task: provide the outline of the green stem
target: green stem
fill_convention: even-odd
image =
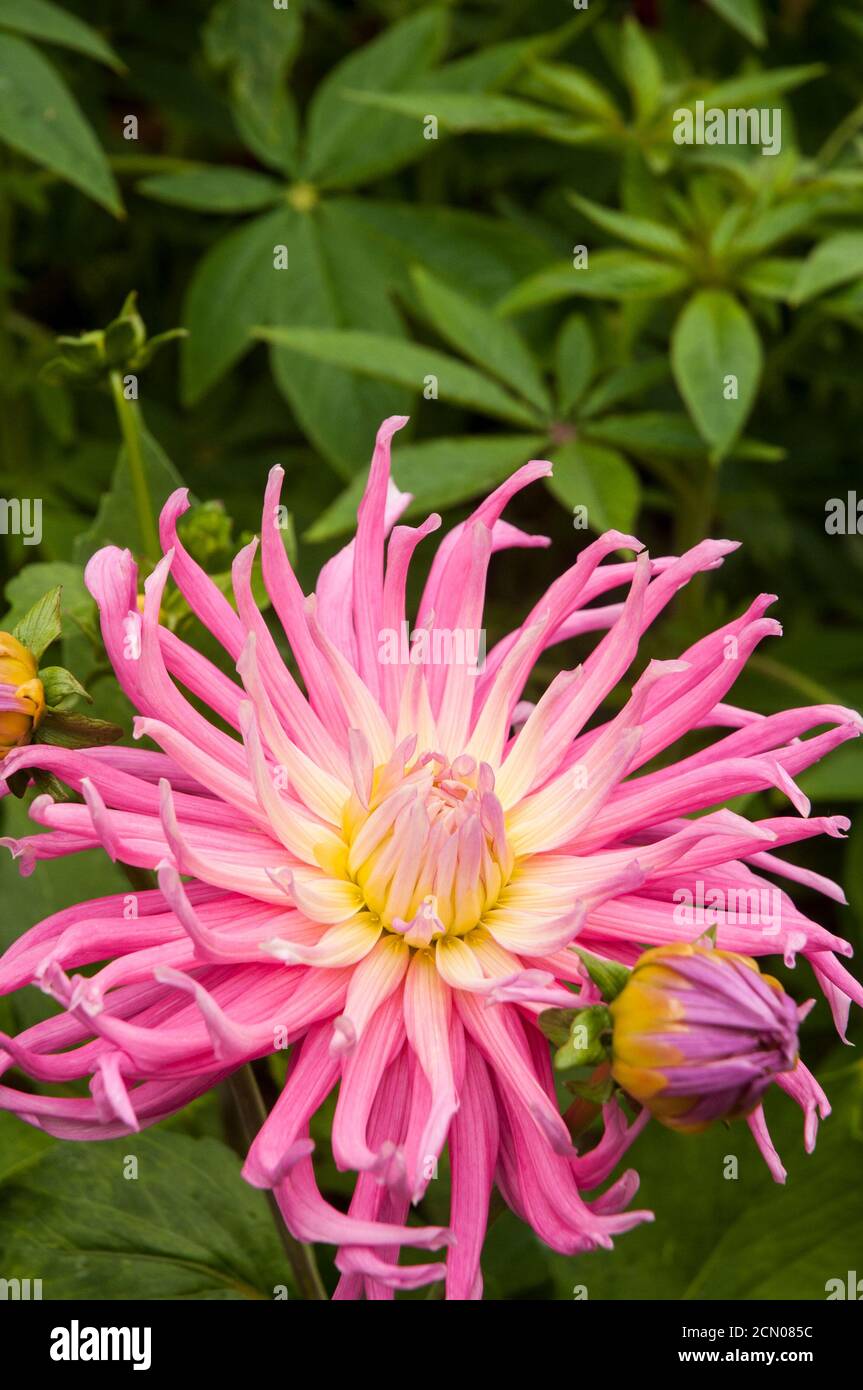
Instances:
[[[125,396],[122,374],[117,369],[110,372],[110,383],[130,473],[141,535],[144,556],[154,562],[160,555],[159,536],[147,481],[143,450],[143,436],[140,414],[136,403]]]
[[[327,1295],[318,1270],[313,1247],[296,1241],[286,1227],[274,1193],[269,1189],[266,1194],[279,1235],[302,1297],[312,1301],[327,1301]],[[251,1144],[267,1117],[267,1112],[251,1066],[246,1064],[228,1078],[227,1086],[237,1112],[247,1147]]]

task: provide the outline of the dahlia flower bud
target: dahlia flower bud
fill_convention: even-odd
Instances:
[[[707,1128],[712,1121],[750,1115],[777,1074],[793,1070],[797,1061],[797,1025],[808,1006],[798,1007],[775,979],[761,973],[755,960],[742,955],[681,942],[648,950],[639,959],[624,989],[609,1006],[613,1024],[612,1073],[618,1084],[665,1126],[691,1134]]]
[[[43,685],[37,674],[38,668],[36,659],[32,652],[9,633],[0,631],[0,761],[10,749],[27,743],[44,712],[45,704]]]

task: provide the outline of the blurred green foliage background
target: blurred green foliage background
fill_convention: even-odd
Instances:
[[[552,536],[550,551],[514,551],[492,571],[490,639],[526,610],[587,537],[573,526],[573,507],[586,507],[590,530],[634,530],[658,556],[716,534],[744,542],[720,570],[695,582],[645,644],[643,656],[672,656],[762,590],[777,591],[785,638],[754,655],[732,698],[759,711],[821,701],[863,706],[863,544],[851,516],[846,535],[826,531],[827,504],[858,486],[863,351],[863,4],[786,0],[593,0],[582,10],[560,0],[481,0],[424,6],[392,0],[291,0],[286,10],[255,0],[0,1],[0,495],[43,498],[42,543],[4,536],[5,629],[48,589],[62,583],[63,629],[56,656],[88,686],[96,715],[128,726],[129,711],[104,661],[80,567],[99,545],[114,541],[153,561],[150,527],[120,442],[117,407],[105,385],[48,372],[58,335],[76,335],[111,322],[132,289],[151,333],[187,329],[139,372],[143,475],[151,514],[181,481],[197,502],[184,524],[187,542],[210,573],[226,578],[235,544],[258,527],[266,471],[276,461],[286,467],[292,550],[305,590],[350,529],[378,421],[396,411],[413,418],[395,445],[395,479],[416,495],[412,515],[440,509],[448,523],[529,456],[553,459],[555,479],[516,500],[509,519]],[[837,1102],[814,1157],[803,1158],[800,1115],[782,1098],[768,1109],[791,1174],[787,1190],[774,1189],[744,1127],[691,1141],[651,1128],[632,1153],[658,1222],[619,1241],[617,1253],[570,1261],[549,1254],[508,1214],[494,1224],[485,1261],[488,1297],[633,1297],[823,1297],[825,1281],[858,1266],[863,1216],[857,1185],[863,1129],[860,1083],[820,1001],[804,1029],[805,1053]],[[144,1140],[159,1181],[146,1194],[117,1179],[113,1146],[58,1146],[0,1114],[0,1268],[30,1272],[50,1262],[57,1297],[269,1297],[279,1256],[258,1195],[242,1188],[214,1098]],[[21,878],[7,859],[0,866],[5,940],[69,901],[126,887],[120,868],[88,853]],[[846,883],[849,908],[800,890],[802,910],[861,945],[863,821],[846,841],[806,842],[792,856]],[[781,147],[675,144],[674,111],[696,104],[781,111]],[[863,757],[852,743],[801,780],[819,813],[852,813],[863,794]],[[40,1015],[39,997],[0,1001],[0,1027],[14,1031]],[[178,601],[166,618],[214,657],[213,645]],[[177,1176],[192,1162],[211,1176],[209,1205]],[[446,1220],[446,1175],[426,1199],[431,1218]],[[27,823],[22,803],[5,798],[3,834]],[[749,799],[747,813],[778,813],[773,793]],[[738,400],[724,400],[718,385],[729,371],[739,378]],[[724,1155],[740,1156],[740,1182],[723,1180]],[[326,1191],[338,1201],[345,1179],[328,1164]],[[94,1225],[103,1233],[103,1255],[82,1254]],[[536,678],[579,659],[578,641]],[[779,969],[801,999],[810,981]]]

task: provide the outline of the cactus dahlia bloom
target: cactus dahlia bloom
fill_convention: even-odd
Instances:
[[[706,540],[681,557],[651,560],[636,539],[612,532],[589,544],[518,626],[491,650],[481,670],[462,660],[434,659],[436,637],[478,633],[492,552],[547,543],[500,520],[508,499],[551,467],[529,462],[445,538],[431,563],[415,625],[432,660],[381,640],[404,629],[406,576],[416,547],[440,524],[436,515],[417,527],[393,525],[409,500],[389,482],[390,438],[405,420],[393,417],[380,429],[354,540],[323,568],[314,597],[304,598],[276,526],[282,470],[271,472],[260,537],[264,580],[303,684],[291,674],[251,595],[252,543],[234,562],[235,608],[185,551],[175,525],[188,504],[182,490],[169,499],[160,518],[164,557],[147,580],[141,612],[132,555],[110,546],[91,559],[86,574],[118,681],[140,713],[134,730],[160,749],[23,747],[8,754],[3,771],[45,767],[82,796],[72,803],[36,797],[30,815],[47,831],[10,843],[27,873],[38,860],[101,846],[115,859],[158,872],[159,889],[138,894],[136,917],[122,896],[80,904],[46,919],[11,946],[0,968],[3,991],[36,982],[63,1007],[58,1015],[0,1043],[5,1060],[45,1084],[89,1077],[90,1098],[0,1087],[0,1104],[59,1137],[88,1139],[126,1134],[168,1116],[247,1061],[293,1044],[286,1086],[249,1152],[244,1171],[251,1184],[274,1188],[288,1227],[298,1238],[338,1245],[339,1298],[382,1297],[444,1277],[451,1299],[481,1296],[480,1256],[492,1183],[546,1244],[567,1254],[602,1247],[650,1214],[626,1210],[638,1185],[630,1170],[595,1197],[646,1120],[609,1101],[599,1142],[578,1152],[558,1108],[540,1011],[598,998],[571,943],[630,966],[648,945],[694,940],[699,928],[680,922],[675,893],[704,883],[736,903],[715,913],[718,946],[736,953],[806,955],[840,1025],[862,992],[837,959],[851,948],[799,912],[772,879],[782,875],[837,897],[834,885],[775,856],[776,848],[847,827],[839,818],[813,818],[793,776],[859,730],[858,715],[826,704],[763,717],[724,701],[753,647],[780,628],[765,616],[769,595],[673,660],[649,664],[614,718],[589,723],[636,658],[641,635],[692,576],[719,565],[735,544]],[[338,1167],[359,1174],[347,1212],[330,1205],[316,1187],[308,1123],[337,1085],[331,1147]],[[160,601],[169,575],[237,667],[233,680],[159,623]],[[606,630],[581,668],[559,674],[533,707],[521,701],[532,668],[545,649],[573,635]],[[448,1229],[407,1223],[448,1145],[453,1195]],[[797,812],[754,822],[715,807],[728,797],[778,787]],[[808,1144],[827,1100],[801,1062],[776,1080],[805,1109]],[[644,773],[643,768],[690,729],[717,731],[702,750]],[[781,922],[765,930],[746,905],[762,884],[781,896]],[[446,1251],[445,1262],[399,1264],[401,1246]],[[748,1120],[774,1169],[777,1163],[758,1106]],[[622,602],[593,602],[623,587]],[[74,969],[107,961],[86,978]]]

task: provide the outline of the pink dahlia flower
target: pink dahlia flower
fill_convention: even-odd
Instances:
[[[836,886],[775,856],[775,849],[818,834],[842,835],[846,821],[812,817],[793,776],[861,729],[857,714],[828,704],[764,717],[724,701],[753,647],[780,627],[765,615],[771,595],[691,647],[678,662],[650,662],[617,715],[591,727],[591,718],[636,659],[641,635],[692,576],[720,565],[735,543],[706,540],[681,557],[651,560],[636,539],[612,531],[592,543],[477,668],[486,573],[493,551],[548,543],[500,520],[508,499],[551,467],[529,462],[444,539],[430,566],[414,630],[425,640],[404,647],[405,583],[414,550],[440,523],[394,526],[409,499],[389,482],[390,438],[406,421],[393,417],[380,428],[354,540],[323,568],[314,597],[303,597],[277,526],[282,470],[271,472],[260,536],[264,581],[303,682],[292,676],[251,595],[254,542],[234,562],[235,608],[185,551],[175,526],[188,504],[183,490],[170,497],[160,518],[164,557],[147,580],[142,612],[133,556],[110,546],[90,560],[85,579],[100,608],[103,639],[121,685],[140,713],[135,729],[162,749],[24,747],[7,754],[2,773],[41,766],[82,795],[77,803],[35,798],[30,815],[47,831],[10,843],[26,874],[38,860],[101,846],[115,859],[158,872],[159,889],[139,894],[133,919],[122,896],[84,903],[47,918],[11,946],[0,969],[4,992],[36,982],[63,1006],[59,1015],[1,1043],[3,1061],[48,1084],[89,1077],[90,1099],[0,1088],[0,1104],[55,1135],[83,1140],[127,1134],[171,1114],[249,1060],[293,1044],[286,1087],[250,1149],[244,1171],[251,1184],[273,1188],[294,1236],[338,1245],[339,1298],[382,1297],[444,1277],[450,1299],[481,1296],[480,1256],[492,1183],[545,1243],[564,1254],[604,1247],[650,1213],[626,1210],[638,1186],[631,1170],[593,1199],[647,1120],[609,1101],[599,1142],[579,1153],[556,1104],[548,1045],[536,1021],[543,1009],[597,1001],[573,941],[606,958],[633,966],[644,946],[695,940],[701,929],[681,920],[679,893],[711,889],[718,945],[736,953],[806,955],[841,1027],[861,990],[836,958],[851,948],[800,913],[772,879],[780,875],[842,897]],[[338,1084],[331,1148],[339,1168],[358,1173],[348,1212],[332,1207],[316,1188],[308,1123]],[[235,682],[159,623],[161,598],[169,575],[236,665]],[[575,634],[607,630],[581,668],[560,673],[532,708],[521,701],[533,665],[546,649]],[[448,1144],[453,1196],[448,1229],[406,1224]],[[717,807],[726,797],[778,787],[798,813],[754,822]],[[808,1144],[827,1100],[801,1062],[776,1080],[805,1109]],[[689,729],[719,729],[709,747],[659,769],[635,775]],[[779,895],[782,913],[765,928],[738,905],[761,886]],[[400,1265],[401,1246],[446,1251],[445,1261]],[[774,1168],[777,1163],[758,1107],[748,1121]],[[624,601],[594,606],[594,600],[624,586]],[[734,895],[734,910],[715,906],[716,894]],[[211,708],[218,724],[199,712],[187,693]],[[70,972],[106,960],[89,978]]]

